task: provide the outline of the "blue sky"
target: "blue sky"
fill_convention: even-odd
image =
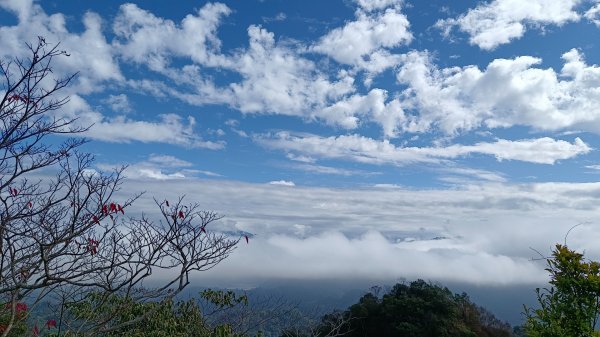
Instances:
[[[149,195],[186,196],[228,216],[216,229],[245,231],[256,235],[252,245],[244,246],[215,275],[240,279],[240,267],[278,255],[279,259],[245,274],[249,280],[272,277],[320,278],[353,276],[371,278],[417,277],[488,284],[536,283],[544,278],[542,266],[531,261],[531,247],[546,251],[575,224],[584,223],[571,237],[575,247],[600,255],[594,244],[600,162],[596,149],[600,146],[600,72],[596,37],[600,28],[600,3],[589,0],[404,1],[400,0],[291,1],[263,0],[210,2],[30,1],[0,0],[0,53],[2,58],[26,56],[25,44],[42,35],[50,42],[59,42],[72,56],[55,61],[55,75],[80,74],[65,92],[72,100],[58,115],[78,118],[83,125],[92,125],[85,149],[95,154],[97,171],[128,164],[126,190],[147,190]],[[152,213],[149,200],[140,200],[139,208]]]

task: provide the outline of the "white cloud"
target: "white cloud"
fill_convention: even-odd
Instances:
[[[498,172],[462,167],[449,167],[441,169],[442,172],[446,172],[455,175],[462,176],[458,181],[463,185],[465,181],[473,181],[480,180],[494,182],[508,182],[504,175]]]
[[[312,164],[313,163],[304,163],[300,164],[295,164],[285,166],[292,169],[301,170],[307,172],[319,174],[337,175],[346,176],[350,176],[361,175],[365,176],[379,174],[376,172],[369,172],[361,170],[347,169],[343,168]]]
[[[211,177],[222,177],[224,176],[220,174],[212,171],[202,170],[194,170],[193,173],[197,173],[203,175]]]
[[[371,72],[377,73],[395,64],[399,61],[398,57],[389,53],[388,49],[397,47],[410,43],[413,37],[409,29],[410,24],[406,16],[400,12],[400,7],[390,8],[381,13],[366,13],[362,11],[356,11],[356,20],[348,22],[343,27],[334,29],[321,38],[318,43],[312,46],[311,50],[320,53],[326,54],[340,63],[366,68]],[[379,6],[387,5],[392,1],[380,1],[370,5],[369,9],[379,8]]]
[[[384,189],[399,189],[404,187],[402,185],[385,183],[381,183],[373,185],[373,187],[379,189],[379,188]]]
[[[279,12],[279,13],[272,17],[262,17],[263,22],[268,23],[273,22],[284,21],[287,19],[287,15],[283,12]]]
[[[394,137],[399,133],[399,128],[406,120],[400,101],[396,99],[391,100],[386,103],[387,93],[384,89],[373,89],[366,95],[356,94],[340,100],[322,110],[321,113],[326,119],[339,120],[346,120],[344,126],[349,129],[357,128],[359,121],[359,116],[369,119],[381,125],[385,137]]]
[[[167,155],[151,154],[148,158],[148,162],[166,167],[189,167],[194,165],[192,163],[175,157],[171,155]]]
[[[575,224],[597,218],[600,208],[597,199],[600,194],[600,183],[577,184],[567,183],[518,184],[488,183],[461,186],[450,189],[383,188],[328,188],[310,187],[278,188],[265,184],[252,184],[239,182],[188,179],[170,181],[168,190],[160,181],[128,180],[122,189],[128,193],[144,190],[149,192],[135,204],[135,211],[154,215],[153,195],[172,200],[183,194],[194,197],[185,200],[199,203],[226,216],[227,223],[213,224],[208,230],[238,230],[256,234],[247,246],[244,242],[235,253],[214,270],[210,277],[223,280],[238,280],[241,284],[266,278],[285,278],[314,279],[350,277],[355,280],[380,278],[417,277],[438,281],[456,281],[480,284],[517,284],[543,282],[547,279],[543,264],[530,261],[535,255],[529,247],[548,253],[554,243],[564,241],[565,233]],[[593,258],[600,256],[597,243],[600,237],[595,223],[580,226],[569,234],[569,244],[573,249],[586,250],[586,256]],[[311,229],[302,233],[296,224]]]
[[[22,58],[30,56],[25,44],[37,42],[38,36],[44,37],[48,43],[53,44],[60,42],[60,48],[69,52],[70,57],[58,57],[53,60],[53,75],[58,78],[79,73],[74,82],[68,89],[70,92],[87,93],[101,91],[103,85],[108,81],[119,81],[124,80],[113,54],[111,47],[107,42],[102,32],[102,19],[96,13],[88,12],[83,16],[84,31],[80,33],[72,33],[68,31],[65,16],[59,13],[50,15],[46,14],[40,5],[27,1],[1,1],[0,6],[17,14],[19,18],[17,25],[11,26],[0,26],[0,57],[5,58],[21,57]]]
[[[24,56],[25,50],[23,41],[31,41],[42,35],[52,42],[58,41],[73,55],[65,60],[56,60],[57,75],[67,75],[78,71],[77,85],[69,88],[64,94],[76,95],[83,101],[86,94],[102,92],[109,83],[144,93],[155,99],[177,99],[192,105],[225,104],[244,113],[261,114],[280,114],[300,117],[307,121],[318,121],[345,128],[356,128],[359,123],[358,117],[349,112],[345,113],[336,107],[326,108],[355,92],[353,75],[347,71],[339,71],[333,77],[308,58],[301,56],[307,49],[296,41],[276,41],[274,34],[259,26],[252,25],[248,28],[249,46],[245,49],[237,49],[228,54],[221,54],[217,30],[223,18],[232,11],[223,4],[207,4],[177,23],[157,16],[133,4],[121,5],[112,25],[115,38],[109,45],[102,31],[103,20],[96,14],[89,12],[84,16],[85,31],[80,34],[69,33],[66,27],[66,17],[62,14],[47,15],[38,4],[5,2],[1,4],[23,18],[16,27],[0,27],[0,54],[12,56]],[[385,49],[406,42],[411,33],[396,30],[407,22],[405,16],[391,8],[381,13],[361,14],[364,22],[355,21],[356,29],[367,28],[370,42],[365,48],[369,55],[362,55],[370,61],[363,65],[372,73],[396,63],[400,56],[391,54]],[[395,133],[394,121],[399,116],[394,102],[383,114],[378,107],[373,107],[373,120],[386,125],[386,134]],[[240,81],[218,86],[203,70],[208,67],[230,71],[239,75]],[[118,62],[144,65],[163,77],[154,80],[135,72],[126,79],[122,73]],[[106,97],[103,101],[121,114],[130,111],[131,106],[125,93]],[[126,124],[133,126],[133,131],[150,127],[124,119],[115,124],[115,132],[120,134],[119,125]],[[107,140],[100,131],[95,127],[95,139]],[[176,61],[188,59],[193,63],[180,66]],[[107,117],[98,115],[93,118],[96,124]]]
[[[28,19],[32,11],[33,0],[0,0],[0,7],[1,7],[18,15],[19,21],[24,21]]]
[[[425,52],[411,52],[405,55],[403,64],[397,74],[398,82],[410,87],[403,92],[402,106],[404,110],[414,112],[402,126],[402,131],[415,132],[429,132],[433,126],[448,134],[455,134],[461,131],[469,131],[484,126],[491,128],[519,125],[528,126],[538,130],[554,130],[565,129],[591,131],[600,134],[600,96],[597,91],[600,84],[600,68],[595,65],[587,65],[580,51],[573,49],[563,55],[564,65],[559,74],[551,68],[540,68],[536,67],[542,60],[528,56],[522,56],[511,59],[496,59],[489,63],[486,69],[482,70],[475,66],[444,68],[440,69],[434,65],[429,54]]]
[[[109,95],[105,100],[104,98],[103,103],[109,105],[112,110],[119,113],[128,113],[133,111],[127,95],[123,94],[117,95]]]
[[[399,6],[403,3],[403,0],[355,0],[355,1],[363,10],[368,11],[372,11],[379,10],[394,6],[398,7]]]
[[[307,156],[318,158],[340,159],[373,164],[382,164],[405,165],[415,163],[438,163],[446,159],[452,159],[477,154],[490,155],[495,157],[498,161],[507,160],[514,160],[540,164],[553,164],[559,160],[567,159],[590,152],[591,148],[580,139],[576,137],[573,143],[546,137],[537,139],[511,140],[499,139],[494,142],[482,142],[471,145],[456,144],[447,146],[433,147],[398,147],[386,140],[380,141],[357,135],[346,135],[327,137],[323,137],[315,135],[295,135],[288,132],[279,132],[273,135],[256,136],[256,141],[267,147],[301,154]]]
[[[308,156],[299,155],[291,154],[293,153],[290,153],[286,154],[286,157],[291,160],[306,163],[313,163],[317,160],[316,159]]]
[[[189,14],[178,24],[170,20],[157,17],[150,12],[142,9],[134,4],[129,3],[121,5],[113,24],[113,30],[118,39],[112,45],[122,57],[128,60],[147,65],[151,70],[162,71],[169,65],[171,57],[190,57],[195,63],[210,65],[220,65],[224,60],[216,54],[220,47],[220,41],[216,35],[216,31],[223,17],[229,15],[231,11],[226,5],[219,3],[209,3],[200,8],[195,15]]]
[[[450,240],[443,241],[417,242],[421,244],[444,244],[437,247],[419,247],[414,243],[390,243],[380,232],[370,231],[356,238],[350,238],[338,232],[329,232],[302,238],[284,235],[272,235],[265,239],[252,240],[251,245],[240,247],[240,254],[235,254],[215,269],[215,277],[235,279],[340,279],[388,281],[397,280],[401,278],[452,281],[492,285],[525,284],[543,282],[545,275],[541,268],[526,258],[516,258],[503,255],[495,255],[480,251],[467,250],[459,244],[455,244]],[[262,266],[253,270],[249,270],[243,266],[252,265],[256,261],[262,261]]]
[[[133,163],[131,162],[125,164],[126,168],[124,173],[127,179],[146,180],[161,180],[159,181],[178,179],[188,179],[200,175],[215,177],[221,177],[219,173],[203,170],[199,170],[192,168],[194,164],[171,155],[152,154],[145,160]],[[120,165],[105,163],[100,163],[95,166],[99,169],[106,171],[112,171],[115,167]]]
[[[277,181],[271,181],[267,184],[273,185],[288,186],[293,187],[291,186],[295,186],[295,183],[293,181],[279,180]]]
[[[221,18],[230,13],[230,9],[223,4],[208,4],[201,8],[197,15],[189,15],[179,24],[159,17],[132,4],[122,5],[113,27],[118,39],[113,44],[124,59],[142,64],[164,76],[171,85],[144,80],[132,80],[128,82],[130,86],[154,96],[179,99],[191,105],[226,104],[244,113],[271,114],[281,114],[301,117],[307,120],[323,120],[333,125],[347,125],[348,121],[321,116],[318,112],[329,103],[354,90],[352,77],[347,72],[340,72],[335,80],[331,81],[328,74],[321,72],[311,60],[299,56],[304,48],[296,42],[284,41],[276,42],[274,34],[255,24],[248,27],[249,47],[245,49],[238,49],[229,54],[220,54],[221,43],[216,34]],[[213,67],[233,72],[239,75],[243,80],[218,86],[204,74],[204,67]],[[173,65],[173,58],[191,59],[193,63],[181,67]]]
[[[490,50],[502,44],[508,43],[512,40],[520,38],[524,35],[528,27],[535,26],[555,25],[560,26],[573,21],[577,21],[580,17],[575,8],[582,0],[556,0],[552,1],[542,0],[531,0],[527,1],[515,0],[493,0],[493,1],[481,4],[455,19],[448,19],[437,21],[436,26],[444,30],[444,34],[448,36],[453,26],[458,26],[460,30],[468,34],[470,43],[483,49]]]
[[[353,78],[344,73],[340,74],[339,79],[335,82],[330,82],[327,76],[321,73],[312,61],[299,57],[295,51],[284,44],[276,44],[274,34],[258,26],[251,26],[247,29],[250,40],[249,49],[241,52],[234,57],[236,66],[235,70],[244,78],[242,82],[229,84],[235,100],[231,103],[237,109],[245,113],[262,113],[293,115],[313,119],[321,118],[330,123],[345,126],[349,124],[345,116],[324,116],[316,113],[331,100],[338,98],[352,90]]]
[[[226,144],[221,141],[213,142],[204,140],[194,132],[196,121],[192,116],[188,116],[186,120],[177,114],[163,114],[158,116],[159,121],[150,121],[134,120],[121,115],[109,118],[91,109],[85,100],[77,95],[72,95],[68,103],[58,113],[60,117],[77,118],[78,125],[86,127],[91,126],[83,135],[87,137],[108,142],[125,143],[136,141],[147,143],[152,142],[159,142],[195,148],[222,149]]]
[[[585,12],[584,17],[592,22],[597,26],[600,27],[600,3],[598,3]]]

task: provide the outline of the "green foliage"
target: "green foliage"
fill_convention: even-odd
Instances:
[[[600,263],[593,261],[586,261],[582,254],[569,249],[565,246],[558,244],[552,252],[552,257],[547,260],[547,270],[550,274],[550,288],[536,289],[537,297],[540,307],[536,310],[525,307],[525,312],[527,319],[525,328],[528,337],[561,337],[565,336],[580,337],[600,336],[594,329],[598,316],[600,289]]]
[[[137,302],[128,297],[112,295],[107,299],[103,293],[91,293],[84,301],[80,301],[68,306],[68,312],[76,317],[76,321],[83,325],[88,321],[106,321],[104,328],[112,331],[99,334],[104,337],[202,337],[246,337],[245,335],[236,333],[230,325],[220,325],[212,328],[206,321],[196,300],[178,301],[169,300],[157,302]],[[204,290],[200,295],[217,307],[223,309],[230,308],[240,303],[247,304],[247,299],[245,295],[239,296],[231,291]],[[81,336],[74,332],[78,329],[74,328],[64,334],[67,336]],[[126,323],[140,317],[144,318],[131,324]]]
[[[248,305],[248,299],[246,295],[237,295],[234,291],[228,290],[229,291],[207,289],[200,293],[201,298],[206,300],[220,309],[225,308],[229,308],[241,304]]]
[[[19,306],[15,312],[15,316],[12,320],[12,324],[9,332],[7,337],[13,337],[22,336],[26,334],[27,330],[26,320],[28,313],[26,307],[24,309],[18,310],[22,304],[19,302]],[[0,335],[4,333],[10,325],[11,319],[12,310],[10,310],[10,303],[5,304],[0,304],[3,307],[0,307]]]
[[[417,337],[508,337],[513,336],[509,325],[500,321],[487,311],[471,302],[466,294],[457,295],[452,293],[449,289],[420,280],[407,284],[396,284],[389,293],[385,294],[380,298],[372,293],[365,294],[359,301],[344,312],[343,327],[337,330],[345,332],[345,336],[353,337],[372,336],[386,337],[390,336]],[[318,330],[317,336],[326,336],[331,330],[332,324],[326,324],[327,316],[324,316],[322,325]]]

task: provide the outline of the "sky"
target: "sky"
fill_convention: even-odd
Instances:
[[[600,258],[598,222],[600,187],[600,73],[597,37],[600,32],[600,2],[589,0],[507,0],[473,1],[352,0],[309,1],[259,0],[214,2],[188,1],[122,3],[118,1],[54,1],[0,0],[0,58],[28,57],[26,45],[41,36],[71,54],[54,60],[54,76],[79,75],[60,94],[71,98],[57,114],[91,127],[83,136],[90,140],[83,149],[96,155],[94,170],[102,171],[128,164],[122,195],[147,191],[134,207],[139,212],[157,212],[152,197],[174,199],[179,196],[225,215],[211,230],[250,234],[251,238],[218,267],[202,275],[206,280],[226,281],[232,286],[251,286],[269,279],[330,279],[393,280],[414,278],[490,286],[536,285],[548,279],[538,252],[547,255],[555,243],[567,243],[592,258]]]

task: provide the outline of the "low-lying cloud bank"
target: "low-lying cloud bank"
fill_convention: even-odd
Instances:
[[[474,251],[467,243],[451,239],[395,243],[391,242],[379,232],[371,231],[352,239],[336,230],[303,238],[287,235],[272,235],[254,240],[247,246],[243,243],[236,253],[220,266],[215,269],[213,275],[203,275],[202,279],[214,279],[259,281],[273,279],[294,279],[317,280],[343,279],[348,280],[396,281],[403,278],[410,279],[422,278],[434,281],[452,281],[491,285],[503,285],[541,282],[545,278],[538,265],[525,258],[491,254],[483,251]]]
[[[491,182],[451,189],[417,189],[371,187],[343,189],[244,183],[232,181],[186,178],[169,181],[168,187],[162,182],[150,179],[129,179],[122,190],[129,192],[147,190],[147,196],[136,203],[136,209],[151,215],[155,210],[152,197],[176,200],[178,195],[187,195],[186,200],[199,202],[204,208],[221,212],[226,218],[208,229],[229,232],[242,231],[254,234],[249,243],[241,242],[238,250],[219,266],[199,277],[205,280],[222,280],[247,285],[267,279],[328,279],[343,278],[371,280],[396,280],[402,278],[421,278],[442,282],[447,281],[486,285],[538,284],[546,280],[543,261],[532,261],[539,256],[531,248],[547,254],[554,244],[565,240],[565,235],[572,226],[582,224],[569,234],[567,241],[572,248],[584,250],[590,258],[600,257],[597,243],[600,236],[594,221],[598,213],[597,198],[600,194],[600,183],[573,184],[567,183],[513,184]]]

